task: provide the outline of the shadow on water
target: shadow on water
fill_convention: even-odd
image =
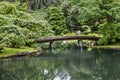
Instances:
[[[120,78],[119,73],[120,75],[120,51],[118,50],[109,50],[99,49],[95,49],[91,51],[87,51],[87,49],[83,49],[81,53],[81,49],[75,48],[74,49],[72,48],[67,49],[61,48],[62,49],[47,50],[43,51],[44,55],[40,56],[32,57],[30,57],[14,58],[10,60],[1,60],[0,63],[0,80],[119,80]]]

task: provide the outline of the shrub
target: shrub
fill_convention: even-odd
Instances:
[[[1,26],[0,28],[0,32],[2,36],[0,37],[2,37],[1,42],[2,40],[2,44],[3,42],[5,46],[14,47],[20,47],[25,45],[25,37],[23,33],[22,28],[18,27],[19,26],[11,25],[12,24],[5,26]]]
[[[100,27],[100,31],[103,35],[103,37],[99,40],[98,44],[103,44],[104,45],[111,44],[113,42],[118,42],[115,40],[119,40],[120,38],[120,33],[119,35],[120,31],[120,24],[118,23],[105,23],[99,26]]]
[[[9,18],[5,16],[0,14],[0,26],[4,26],[9,24],[12,23],[12,20]]]
[[[64,15],[63,14],[60,8],[58,7],[50,7],[50,10],[48,14],[48,19],[49,23],[53,26],[52,29],[55,33],[55,35],[58,35],[63,34],[68,32],[67,27],[65,23]]]
[[[18,47],[27,46],[25,45],[30,46],[32,42],[32,40],[42,36],[49,36],[54,35],[54,31],[52,29],[51,25],[46,21],[36,21],[28,12],[27,14],[27,9],[25,12],[25,4],[22,8],[22,5],[18,2],[13,3],[7,2],[0,2],[0,44],[2,44],[1,48],[2,47],[4,46],[13,47]],[[17,6],[21,6],[20,8]]]
[[[15,5],[10,4],[12,3],[6,2],[0,2],[0,14],[15,14],[16,13],[16,9]]]
[[[98,45],[107,45],[111,43],[112,37],[111,39],[110,35],[105,35],[107,36],[103,36],[98,42]]]

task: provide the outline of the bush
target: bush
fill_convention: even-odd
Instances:
[[[5,1],[1,2],[0,3],[0,14],[16,14],[16,12],[17,10],[15,5],[11,3],[7,2],[3,2]]]
[[[50,10],[48,14],[48,18],[47,18],[50,24],[53,26],[52,29],[55,33],[55,35],[58,35],[63,34],[68,32],[67,27],[65,23],[64,15],[63,14],[60,8],[58,7],[50,7]]]
[[[3,50],[3,46],[0,46],[0,53],[3,52],[4,48]]]
[[[98,42],[98,45],[107,45],[111,43],[112,39],[108,34],[107,36],[103,36]]]
[[[18,10],[19,11],[28,12],[29,11],[28,6],[28,5],[25,1],[24,3],[16,2],[17,5],[16,6]]]
[[[13,3],[7,2],[0,2],[0,45],[2,42],[2,46],[1,47],[5,46],[12,47],[18,47],[27,46],[25,45],[30,46],[32,43],[33,39],[35,39],[42,36],[50,36],[54,35],[54,31],[52,30],[52,26],[46,21],[36,21],[29,13],[28,14],[24,4],[23,8],[22,5],[18,2]],[[17,7],[20,6],[22,7]]]
[[[113,42],[118,42],[116,40],[120,39],[120,33],[119,35],[120,31],[120,24],[118,23],[105,23],[99,26],[100,27],[100,31],[103,35],[103,36],[98,42],[98,44],[104,45],[111,44]]]
[[[14,47],[19,48],[25,46],[25,40],[22,36],[21,38],[20,36],[13,33],[11,34],[10,34],[6,37],[8,38],[3,38],[7,40],[6,43],[8,47]]]
[[[29,14],[25,12],[21,11],[17,11],[16,14],[16,18],[29,20],[34,20],[32,16]]]
[[[20,47],[25,45],[25,35],[23,33],[22,28],[19,27],[14,25],[9,25],[5,26],[1,26],[0,28],[0,32],[2,36],[1,37],[1,41],[5,46],[12,47]]]
[[[12,23],[12,19],[10,19],[10,18],[0,14],[0,26],[4,26],[9,24]]]

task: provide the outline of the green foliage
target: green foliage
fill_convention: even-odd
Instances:
[[[1,45],[0,48],[0,53],[3,51],[3,47]]]
[[[13,23],[12,22],[9,18],[5,16],[0,14],[0,26],[8,25],[9,23]]]
[[[84,25],[83,24],[82,29],[84,34],[87,34],[91,32],[91,30],[90,26]]]
[[[99,40],[98,44],[103,45],[111,44],[113,42],[119,42],[116,40],[120,39],[120,33],[119,35],[120,31],[120,24],[118,23],[108,23],[110,24],[106,23],[104,24],[103,24],[99,27],[101,27],[100,30],[101,33],[104,34],[102,38]]]
[[[1,26],[0,28],[0,32],[2,36],[1,37],[1,41],[3,45],[4,43],[4,46],[13,47],[21,47],[25,45],[25,37],[22,31],[22,28],[17,27],[19,26],[12,25],[8,25],[6,26]]]
[[[16,47],[25,46],[25,44],[29,46],[30,46],[30,45],[32,41],[32,39],[39,38],[37,37],[44,36],[51,36],[55,33],[51,30],[50,25],[47,24],[47,22],[41,21],[28,21],[24,19],[19,19],[15,18],[17,19],[13,19],[13,22],[15,25],[13,25],[1,26],[0,31],[1,35],[3,33],[9,34],[13,33],[11,37],[9,38],[13,38],[10,40],[13,41],[12,43],[11,41],[9,45],[11,45],[10,47]],[[9,41],[9,40],[7,40],[9,36],[7,36],[3,39],[6,43],[7,41],[6,45]],[[13,43],[15,45],[12,45]],[[17,25],[18,26],[14,26],[16,25]],[[18,44],[17,42],[18,40]]]
[[[91,30],[93,32],[99,32],[100,29],[100,34],[103,34],[103,39],[102,37],[98,43],[101,44],[105,44],[103,45],[110,44],[113,42],[118,42],[119,40],[120,35],[119,34],[120,32],[118,31],[120,27],[119,28],[120,18],[120,1],[118,0],[91,0],[93,1],[89,0],[74,0],[76,1],[70,0],[65,0],[66,3],[63,6],[62,4],[62,8],[64,15],[64,16],[66,19],[67,27],[74,27],[74,29],[79,29],[83,32],[88,32],[86,28],[87,27],[81,27],[85,25],[89,27],[89,31]],[[103,25],[102,26],[102,27],[99,26]]]
[[[55,35],[58,35],[63,34],[68,32],[67,27],[65,23],[65,21],[62,11],[61,13],[61,9],[58,7],[50,7],[50,10],[48,14],[48,18],[47,18],[50,24],[53,26],[52,29],[55,33]]]
[[[25,12],[21,11],[17,11],[16,16],[16,18],[29,20],[34,20],[33,17],[29,14]]]
[[[29,11],[28,8],[28,4],[24,2],[25,3],[20,3],[20,1],[17,5],[17,9],[20,11],[28,12]],[[15,3],[17,3],[16,1]]]
[[[8,2],[0,2],[0,14],[15,14],[16,13],[16,9],[15,5],[13,5]]]
[[[54,33],[51,28],[51,25],[45,21],[42,21],[36,20],[28,13],[27,12],[26,4],[22,4],[18,2],[13,3],[7,2],[0,2],[0,30],[0,42],[1,50],[3,46],[12,47],[16,47],[31,46],[32,44],[33,39],[43,36],[50,36],[54,34]]]
[[[60,35],[64,34],[70,31],[73,31],[80,30],[84,33],[95,32],[101,32],[99,33],[104,35],[103,36],[98,43],[103,45],[110,44],[114,42],[119,42],[120,36],[120,25],[120,1],[118,0],[73,0],[59,0],[61,1],[55,0],[51,0],[50,4],[46,1],[40,2],[40,0],[34,0],[30,1],[16,2],[9,3],[11,2],[0,2],[0,28],[2,31],[3,27],[7,30],[4,32],[0,32],[0,42],[3,41],[2,39],[9,31],[10,30],[5,28],[6,26],[12,30],[13,30],[13,33],[10,33],[12,38],[13,42],[11,40],[11,43],[15,44],[14,48],[15,47],[18,47],[26,45],[30,46],[32,39],[44,36]],[[38,9],[42,7],[46,7],[45,9],[43,8],[42,9],[29,14],[28,11],[28,5],[32,7],[30,8]],[[15,30],[20,30],[23,36],[16,34],[18,32],[14,32],[14,30],[12,26],[16,26]],[[23,44],[15,42],[18,40],[20,40]],[[23,43],[20,38],[20,37],[22,37]],[[31,2],[31,4],[27,4],[30,2]],[[7,41],[7,37],[6,40],[4,41]],[[53,5],[51,4],[54,3]],[[13,46],[12,44],[10,45]],[[16,46],[17,45],[18,43],[18,46]],[[32,17],[31,15],[32,13]]]
[[[25,28],[27,29],[30,30],[28,31],[29,33],[31,33],[31,38],[37,38],[41,36],[52,36],[55,33],[52,31],[52,29],[51,29],[51,25],[49,25],[49,23],[47,23],[46,21],[34,21],[34,20],[29,20],[29,21],[24,19],[16,19],[14,20],[14,24],[26,29]],[[30,31],[30,32],[29,31]]]
[[[79,21],[78,20],[79,12],[79,8],[76,6],[72,6],[71,3],[66,3],[62,5],[62,11],[64,14],[66,25],[67,26],[69,30],[77,30],[81,29],[80,25],[81,25]]]
[[[110,35],[107,35],[103,37],[98,41],[98,45],[107,45],[111,43],[111,39]]]
[[[0,7],[1,5],[0,10],[0,14],[5,15],[11,15],[9,14],[14,15],[15,18],[26,19],[33,19],[32,16],[29,15],[31,14],[25,13],[29,10],[26,8],[28,6],[25,7],[23,3],[23,7],[21,7],[22,5],[21,6],[19,2],[17,3],[18,2],[13,3],[7,2],[0,2]]]

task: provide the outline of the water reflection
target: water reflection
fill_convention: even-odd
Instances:
[[[36,57],[30,57],[16,58],[9,60],[1,60],[0,63],[0,80],[119,80],[120,78],[119,73],[120,75],[120,51],[110,50],[94,50],[89,52],[85,50],[82,51],[82,53],[77,49],[71,49],[67,50],[60,50],[62,51],[56,50],[51,53],[49,51],[45,52],[47,54],[45,55],[40,56]],[[53,54],[54,53],[56,54]],[[60,53],[62,54],[59,54]]]
[[[62,71],[58,71],[58,69],[56,69],[54,73],[55,77],[54,76],[53,80],[70,80],[71,78],[71,77],[68,72],[64,70]]]

